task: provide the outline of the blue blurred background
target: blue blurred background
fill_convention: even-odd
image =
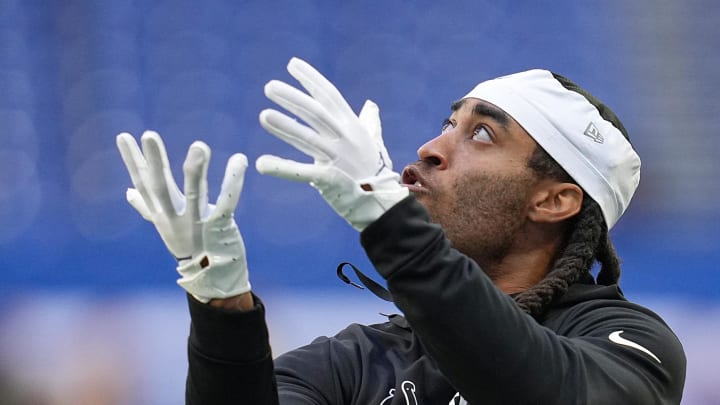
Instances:
[[[684,404],[717,404],[720,351],[714,343],[720,331],[720,209],[720,165],[719,40],[720,3],[713,0],[561,1],[291,1],[184,1],[0,0],[0,294],[0,390],[6,391],[0,403],[174,404],[183,402],[187,318],[183,293],[175,284],[174,263],[154,229],[125,203],[124,190],[131,185],[115,147],[115,135],[123,130],[138,136],[147,128],[158,130],[165,140],[177,180],[190,142],[202,138],[214,151],[209,175],[211,198],[217,193],[227,157],[244,151],[252,161],[263,153],[308,159],[260,129],[256,114],[272,104],[263,97],[263,84],[274,78],[292,82],[284,67],[292,55],[306,59],[333,81],[357,110],[368,97],[380,104],[386,143],[397,168],[416,159],[416,148],[436,135],[451,103],[484,79],[535,67],[547,68],[570,77],[613,108],[627,128],[643,162],[641,183],[631,207],[611,233],[624,264],[621,285],[629,297],[661,312],[683,340],[690,360]],[[276,355],[321,334],[330,334],[351,321],[380,322],[377,311],[392,311],[373,297],[343,285],[333,276],[336,263],[349,260],[370,271],[355,231],[333,213],[312,188],[258,175],[251,167],[236,216],[246,242],[253,287],[267,302]]]

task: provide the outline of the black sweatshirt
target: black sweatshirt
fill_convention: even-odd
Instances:
[[[572,286],[541,320],[535,320],[519,309],[512,298],[500,291],[473,261],[452,248],[439,226],[430,223],[425,209],[411,196],[395,206],[361,233],[361,241],[376,269],[386,280],[395,302],[404,316],[392,316],[386,323],[368,326],[353,324],[332,337],[320,337],[310,344],[279,356],[273,365],[262,303],[256,296],[256,309],[246,312],[232,312],[215,309],[189,298],[192,323],[188,349],[189,365],[186,396],[188,404],[274,404],[441,405],[462,403],[456,392],[470,404],[679,404],[684,383],[686,362],[681,343],[658,315],[625,299],[617,286],[597,286],[588,278]]]

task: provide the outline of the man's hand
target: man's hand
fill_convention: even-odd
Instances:
[[[181,276],[177,283],[200,301],[206,303],[212,299],[222,299],[237,296],[250,291],[244,243],[234,219],[234,214],[242,189],[247,162],[246,155],[236,154],[229,159],[221,189],[216,205],[208,204],[207,189],[207,173],[211,152],[205,143],[196,140],[190,147],[183,167],[184,177],[184,195],[179,189],[171,172],[165,148],[161,138],[156,132],[147,131],[141,136],[142,152],[132,135],[123,132],[117,136],[117,145],[135,188],[127,189],[127,200],[145,219],[154,224],[165,244],[178,261],[177,269]]]
[[[272,80],[265,85],[265,93],[267,97],[308,123],[310,128],[283,113],[270,109],[262,111],[259,118],[261,124],[265,129],[313,158],[315,163],[309,164],[283,159],[270,155],[263,155],[255,162],[258,172],[296,181],[307,182],[317,189],[330,205],[357,230],[362,230],[398,202],[408,196],[408,190],[400,185],[400,177],[392,168],[392,163],[383,142],[378,106],[368,99],[357,117],[336,87],[307,63],[297,58],[292,58],[287,66],[289,73],[298,80],[307,91],[309,95],[283,82]]]

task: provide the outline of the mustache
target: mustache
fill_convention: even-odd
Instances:
[[[421,161],[423,160],[418,160],[405,166],[401,174],[402,178],[402,182],[405,184],[412,184],[421,179],[425,176],[428,171],[427,162]]]

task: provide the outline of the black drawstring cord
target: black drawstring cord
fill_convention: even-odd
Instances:
[[[365,289],[365,287],[370,290],[373,294],[382,299],[389,302],[394,302],[391,293],[385,288],[364,274],[355,266],[351,263],[347,262],[343,262],[338,265],[336,271],[337,275],[343,282],[361,289]],[[350,266],[364,287],[354,282],[342,272],[346,265]]]

